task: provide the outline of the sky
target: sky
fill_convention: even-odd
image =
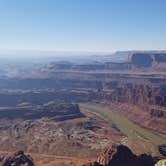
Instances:
[[[120,50],[162,50],[166,49],[166,0],[0,0],[0,50],[29,50],[52,51],[103,51],[110,52]]]

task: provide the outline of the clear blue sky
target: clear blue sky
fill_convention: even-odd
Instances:
[[[83,51],[112,51],[116,50],[145,49],[166,49],[166,0],[0,0],[0,49],[31,49],[44,50]]]

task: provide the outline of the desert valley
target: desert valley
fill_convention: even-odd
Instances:
[[[52,59],[48,62],[42,62],[29,68],[23,65],[15,65],[1,64],[0,71],[0,165],[5,166],[26,164],[29,166],[111,166],[138,166],[152,166],[158,161],[166,157],[166,74],[166,51],[129,51],[127,52],[118,52],[113,55],[104,55],[101,59],[93,54],[93,58],[87,56],[81,61],[77,59]]]

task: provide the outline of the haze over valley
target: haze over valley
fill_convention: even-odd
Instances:
[[[166,166],[166,44],[166,0],[161,0],[46,0],[29,0],[25,1],[17,0],[0,0],[0,166]]]
[[[158,146],[165,144],[166,109],[166,77],[165,73],[166,55],[165,51],[161,52],[151,51],[129,51],[127,52],[120,52],[104,55],[87,55],[83,58],[78,56],[74,57],[68,59],[64,57],[53,57],[45,61],[45,57],[37,62],[32,59],[28,59],[30,63],[15,61],[10,61],[5,64],[1,63],[0,92],[0,142],[2,154],[7,152],[11,152],[21,150],[30,154],[35,160],[35,165],[44,165],[45,161],[49,165],[81,165],[98,160],[96,156],[100,156],[101,152],[113,145],[123,145],[129,147],[135,154],[140,155],[143,153],[151,154],[151,161],[156,162],[153,156],[159,156]],[[106,165],[111,159],[106,162],[103,155],[103,159],[97,163]],[[136,163],[140,162],[144,159],[139,159]],[[81,58],[85,60],[80,61]]]

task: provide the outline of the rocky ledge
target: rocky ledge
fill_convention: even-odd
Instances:
[[[64,120],[77,118],[81,117],[85,117],[84,116],[80,111],[78,104],[76,104],[61,102],[57,103],[57,102],[52,101],[45,104],[39,105],[31,105],[31,104],[23,106],[22,105],[10,107],[4,107],[1,109],[0,110],[0,119],[17,119],[32,120],[44,118],[50,118],[56,120]]]

